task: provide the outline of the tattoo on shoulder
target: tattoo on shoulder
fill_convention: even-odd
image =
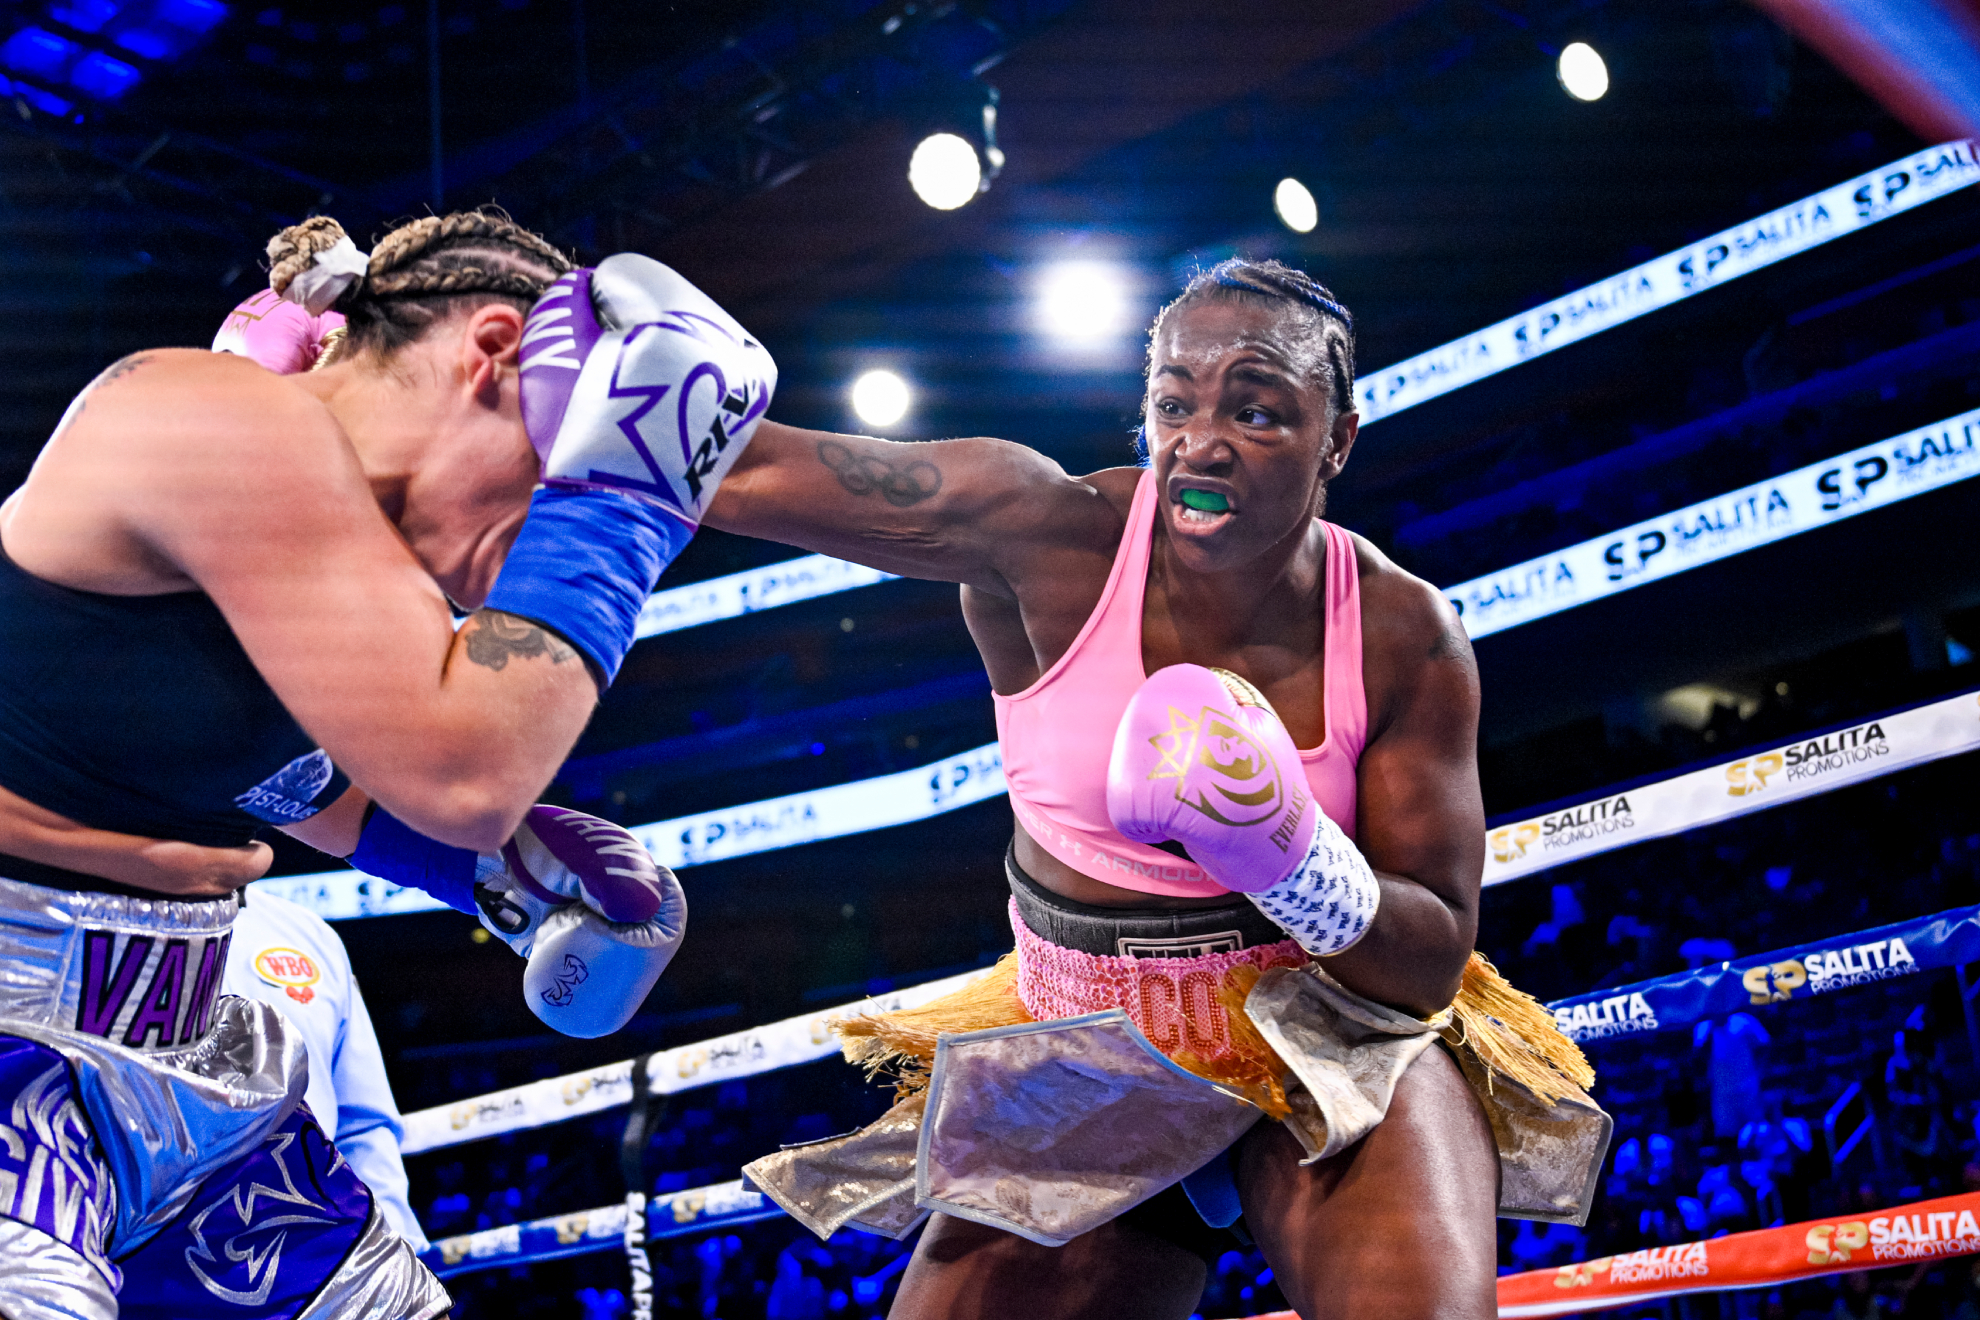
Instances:
[[[1431,661],[1452,659],[1468,663],[1472,660],[1472,651],[1467,638],[1461,631],[1453,628],[1446,628],[1428,649],[1424,658]]]
[[[926,460],[896,463],[874,454],[858,454],[849,446],[836,440],[820,440],[817,445],[817,454],[821,463],[835,473],[842,487],[855,496],[866,496],[877,492],[894,507],[908,507],[929,499],[940,491],[942,484],[941,472],[935,464]]]
[[[75,413],[80,413],[86,405],[87,399],[97,391],[138,368],[148,361],[152,355],[148,353],[140,353],[127,356],[112,364],[91,381],[77,397],[74,407]]]
[[[511,659],[548,656],[554,665],[578,658],[579,653],[557,636],[536,624],[509,614],[486,610],[477,612],[467,625],[466,656],[472,663],[497,671],[503,670]]]

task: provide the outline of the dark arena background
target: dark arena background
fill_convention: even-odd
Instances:
[[[109,361],[147,345],[206,345],[229,308],[263,286],[267,236],[310,213],[334,214],[362,244],[401,217],[493,202],[586,262],[634,249],[677,267],[761,336],[780,363],[779,421],[907,439],[994,434],[1033,446],[1075,472],[1132,463],[1149,318],[1196,270],[1233,255],[1280,258],[1325,282],[1356,314],[1365,429],[1327,513],[1460,602],[1483,676],[1483,786],[1492,824],[1479,948],[1583,1041],[1617,1130],[1587,1227],[1500,1221],[1501,1275],[1544,1271],[1545,1306],[1501,1290],[1502,1315],[1557,1314],[1628,1277],[1663,1281],[1611,1313],[1647,1317],[1980,1317],[1980,1229],[1903,1206],[1980,1191],[1980,791],[1980,187],[1980,10],[1967,0],[1368,0],[1189,5],[1170,0],[909,0],[667,4],[618,0],[36,0],[4,6],[0,131],[0,469],[12,490],[78,390]],[[629,1027],[601,1041],[558,1037],[524,1008],[516,958],[474,923],[285,841],[270,885],[338,919],[405,1114],[412,1199],[462,1316],[614,1320],[637,1307],[622,1230],[629,1177],[654,1201],[646,1228],[652,1314],[725,1320],[883,1317],[912,1244],[844,1230],[824,1244],[734,1181],[748,1160],[871,1121],[889,1100],[833,1055],[830,1011],[986,966],[1011,947],[1001,855],[1010,832],[988,687],[950,585],[889,580],[709,530],[664,575],[644,632],[549,798],[635,827],[689,891],[691,938]],[[1286,1306],[1260,1256],[1233,1249],[1214,1265],[1201,1316],[1253,1316]],[[1692,1244],[1773,1228],[1776,1266],[1683,1289]],[[630,1059],[659,1095],[628,1108]],[[168,699],[172,674],[132,675]]]

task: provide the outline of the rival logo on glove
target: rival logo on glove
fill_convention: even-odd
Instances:
[[[545,1002],[555,1007],[566,1007],[574,1000],[576,987],[589,980],[589,971],[583,960],[574,955],[567,954],[563,961],[563,969],[556,977],[553,985],[544,989],[540,993]]]

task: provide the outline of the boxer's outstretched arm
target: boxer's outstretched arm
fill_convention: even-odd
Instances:
[[[709,525],[844,558],[905,576],[956,582],[1009,597],[1031,551],[1079,536],[1101,496],[1044,455],[1016,443],[983,438],[907,443],[792,428],[765,420],[725,481],[704,519]]]

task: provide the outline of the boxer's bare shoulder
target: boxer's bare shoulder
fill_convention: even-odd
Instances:
[[[1476,665],[1468,638],[1453,605],[1434,585],[1402,568],[1365,538],[1354,534],[1362,607],[1364,673],[1372,722],[1378,727],[1395,716],[1398,706],[1420,690],[1429,671],[1454,670],[1448,681],[1470,690],[1477,688]]]
[[[76,397],[5,514],[5,550],[24,570],[64,586],[118,595],[147,595],[189,589],[197,580],[183,555],[206,543],[249,548],[255,528],[282,535],[346,504],[373,503],[350,442],[322,400],[296,380],[274,375],[243,359],[200,350],[161,349],[132,354],[109,367]]]

